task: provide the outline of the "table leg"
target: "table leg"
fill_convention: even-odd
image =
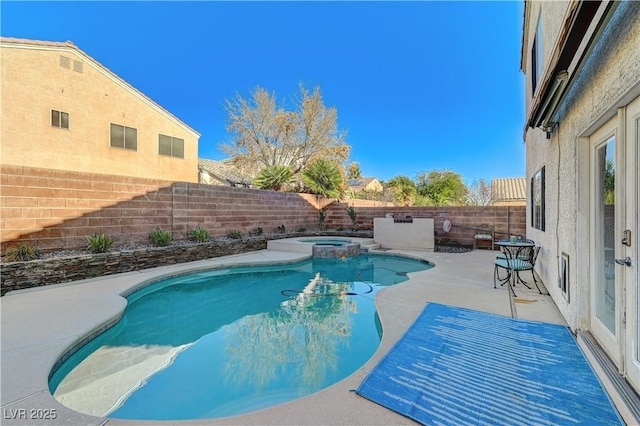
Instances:
[[[511,291],[514,297],[517,297],[514,289],[516,282],[516,278],[517,274],[515,270],[510,269],[509,271],[510,275],[509,285],[511,289]]]

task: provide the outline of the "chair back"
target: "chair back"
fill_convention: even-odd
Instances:
[[[540,246],[534,246],[531,251],[530,258],[530,263],[534,266],[536,262],[540,250]]]
[[[540,247],[538,246],[524,246],[526,247],[521,247],[516,251],[506,251],[506,258],[507,264],[510,269],[523,270],[527,270],[532,269],[536,262]]]

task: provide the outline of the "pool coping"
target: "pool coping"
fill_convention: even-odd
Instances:
[[[267,249],[255,252],[155,268],[74,282],[12,292],[0,298],[2,321],[2,392],[3,424],[108,424],[138,424],[142,422],[88,416],[71,410],[58,403],[48,391],[49,374],[69,348],[83,344],[89,337],[115,323],[126,307],[124,296],[166,277],[215,268],[294,263],[310,258],[310,254]],[[429,301],[444,303],[505,315],[512,315],[509,294],[505,288],[493,289],[492,272],[492,253],[488,251],[457,254],[393,250],[382,254],[400,255],[427,261],[435,265],[432,269],[408,274],[409,281],[381,290],[376,297],[376,307],[383,329],[381,345],[370,360],[353,374],[326,389],[293,401],[247,414],[217,419],[190,420],[179,422],[144,421],[145,424],[414,424],[414,422],[356,395],[353,391],[382,357],[405,332]],[[548,295],[535,300],[545,308],[535,313],[528,304],[524,308],[524,315],[536,320],[541,314],[547,322],[565,323]],[[47,410],[55,410],[56,419],[40,419]]]
[[[361,248],[368,251],[369,247],[376,246],[372,238],[350,237],[312,236],[314,237],[296,237],[273,240],[269,240],[267,243],[267,249],[270,250],[282,251],[298,253],[304,253],[309,255],[313,255],[315,244],[316,246],[316,241],[303,241],[306,240],[326,240],[330,241],[341,240],[348,241],[353,244],[359,244]]]

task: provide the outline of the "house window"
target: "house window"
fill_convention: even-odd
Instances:
[[[111,123],[110,126],[110,145],[113,147],[123,148],[124,149],[137,151],[137,129],[115,124]]]
[[[55,110],[51,110],[51,126],[65,129],[69,129],[69,113],[59,111]]]
[[[543,63],[542,54],[542,18],[540,17],[538,21],[536,32],[533,43],[531,52],[532,64],[531,72],[532,80],[532,93],[535,93],[539,80],[542,75],[542,68]]]
[[[545,168],[543,167],[535,173],[531,180],[531,226],[542,231],[545,231]]]
[[[567,301],[569,301],[569,254],[562,252],[560,278],[559,285],[561,289],[562,293]]]
[[[182,139],[160,134],[159,135],[159,154],[164,155],[171,156],[179,158],[184,158],[184,140]]]

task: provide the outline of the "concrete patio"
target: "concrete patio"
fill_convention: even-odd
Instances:
[[[160,277],[216,267],[244,264],[289,263],[308,258],[309,254],[272,250],[263,251],[135,272],[11,293],[1,299],[2,323],[1,373],[3,424],[77,424],[88,425],[158,423],[163,422],[139,422],[93,417],[75,412],[57,402],[48,391],[48,377],[57,360],[69,347],[82,344],[87,337],[113,324],[119,317],[127,303],[120,295]],[[414,422],[363,398],[353,392],[369,372],[410,326],[429,301],[525,319],[563,324],[563,319],[549,296],[539,294],[536,289],[529,290],[520,285],[516,288],[517,298],[513,298],[506,287],[493,288],[493,260],[496,253],[486,250],[458,254],[409,251],[392,251],[431,261],[436,266],[429,270],[410,274],[407,282],[383,289],[375,300],[384,331],[380,347],[373,357],[354,374],[326,389],[298,400],[244,415],[219,419],[186,421],[182,424],[276,424],[280,425],[321,424],[381,425],[396,424],[414,424]],[[37,419],[48,410],[55,415],[55,419]],[[624,407],[619,408],[624,418]],[[612,394],[613,402],[620,404]]]

